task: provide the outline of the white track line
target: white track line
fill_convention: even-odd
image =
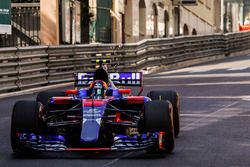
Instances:
[[[215,118],[224,118],[239,117],[250,117],[250,114],[235,114],[237,113],[224,115],[223,114],[217,115],[213,115],[213,116],[206,114],[197,114],[193,113],[195,114],[180,114],[181,117],[188,118],[188,117],[191,118],[189,117],[194,118],[200,118],[206,116],[204,117]]]
[[[237,82],[237,81],[235,82],[230,81],[226,82],[217,82],[207,83],[209,82],[203,83],[193,83],[177,84],[145,84],[144,87],[154,87],[152,86],[159,87],[165,87],[169,86],[173,87],[186,86],[209,86],[213,85],[211,86],[216,85],[250,85],[250,81],[241,81]]]
[[[244,70],[250,67],[236,67],[234,68],[230,68],[226,70],[229,71],[237,71]]]
[[[209,114],[203,115],[205,116],[201,118],[193,122],[192,122],[181,128],[181,130],[185,130],[189,128],[190,127],[191,127],[196,124],[208,118],[213,116],[219,112],[226,109],[231,107],[237,104],[238,102],[239,104],[240,99],[239,101],[235,101],[235,102],[220,109],[213,112]]]
[[[118,161],[120,159],[118,158],[117,158],[112,161],[102,166],[103,167],[107,167],[112,164]]]
[[[107,167],[115,163],[121,159],[119,158],[117,158],[103,165],[102,167]],[[134,152],[130,152],[128,153],[121,157],[123,158],[127,157],[133,153]]]
[[[194,70],[188,72],[190,73],[199,73],[211,71],[213,69],[198,69],[200,70]]]

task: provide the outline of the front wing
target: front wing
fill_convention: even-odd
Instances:
[[[152,146],[157,142],[158,142],[158,133],[151,134],[151,135],[150,139],[146,134],[144,134],[139,137],[136,135],[132,137],[127,136],[123,135],[119,135],[115,136],[113,140],[113,144],[109,147],[96,147],[98,148],[90,147],[68,147],[66,146],[64,137],[59,135],[55,136],[48,136],[36,135],[32,133],[30,134],[23,133],[19,133],[18,135],[17,133],[19,140],[19,144],[20,144],[24,147],[32,150],[43,151],[75,151],[130,151],[143,150],[148,148]]]

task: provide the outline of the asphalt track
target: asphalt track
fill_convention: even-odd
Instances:
[[[174,152],[169,155],[153,155],[147,154],[143,151],[133,152],[89,153],[66,152],[60,153],[45,153],[33,155],[28,155],[18,156],[12,153],[10,142],[10,124],[11,112],[13,105],[17,100],[29,99],[35,99],[36,93],[8,98],[0,99],[0,167],[90,167],[137,167],[160,166],[168,167],[250,167],[250,161],[250,88],[250,55],[245,56],[236,57],[214,62],[173,71],[151,74],[146,76],[144,81],[145,87],[144,94],[153,89],[170,89],[178,91],[181,97],[181,130],[180,135],[176,140],[176,146]]]

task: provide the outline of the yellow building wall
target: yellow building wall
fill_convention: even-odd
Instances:
[[[58,0],[40,0],[40,14],[41,32],[41,41],[43,45],[58,45],[59,43],[59,22],[58,13],[59,15],[58,6],[59,8]]]

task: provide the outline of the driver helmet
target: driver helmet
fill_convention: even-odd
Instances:
[[[108,87],[106,83],[103,81],[95,81],[92,86],[92,91],[91,95],[92,95],[94,99],[101,99],[105,98],[106,94],[106,91]]]

